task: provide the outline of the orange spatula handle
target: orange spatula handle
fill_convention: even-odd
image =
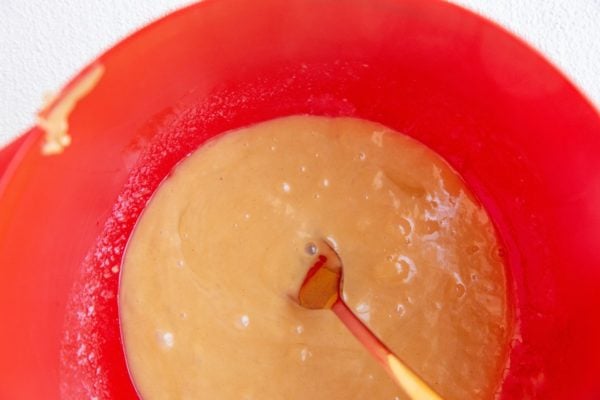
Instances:
[[[358,340],[363,344],[394,380],[412,400],[442,400],[442,397],[438,394],[412,370],[389,350],[370,330],[348,307],[339,297],[332,307],[332,310]]]

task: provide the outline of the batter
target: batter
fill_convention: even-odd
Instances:
[[[296,116],[273,120],[231,132],[208,143],[181,163],[159,188],[140,219],[125,254],[120,291],[121,322],[128,364],[134,381],[143,399],[276,399],[347,400],[352,399],[397,400],[406,398],[331,311],[302,309],[296,302],[297,292],[313,260],[309,243],[322,237],[334,246],[344,265],[344,297],[357,314],[394,351],[447,399],[491,399],[502,378],[511,326],[505,274],[494,231],[486,213],[471,196],[461,180],[440,157],[420,143],[376,123],[356,119]]]

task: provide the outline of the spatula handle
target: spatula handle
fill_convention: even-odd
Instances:
[[[384,368],[387,372],[412,400],[442,400],[442,397],[438,394],[413,371],[385,346],[355,314],[348,307],[340,297],[332,306],[332,310],[351,332],[367,349]]]

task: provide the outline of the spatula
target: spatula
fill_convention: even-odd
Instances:
[[[363,345],[407,395],[414,400],[443,400],[437,393],[409,367],[394,354],[351,310],[344,302],[341,295],[343,279],[342,263],[337,253],[327,242],[322,240],[309,246],[316,254],[316,260],[314,264],[308,271],[298,293],[298,300],[300,305],[308,309],[329,309],[333,311],[349,330]]]

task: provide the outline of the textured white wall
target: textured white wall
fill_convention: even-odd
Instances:
[[[44,93],[58,89],[76,72],[100,53],[125,36],[148,22],[184,5],[193,3],[189,0],[0,0],[0,96],[0,144],[9,140],[32,124]],[[517,33],[543,52],[571,77],[596,104],[600,106],[600,0],[451,0],[485,15]]]

